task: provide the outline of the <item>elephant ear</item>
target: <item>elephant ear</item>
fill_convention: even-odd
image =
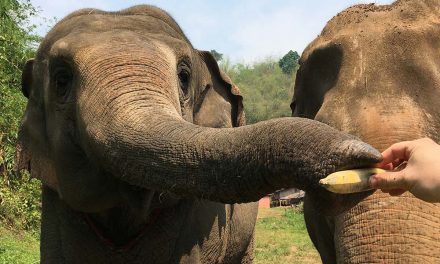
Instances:
[[[299,62],[300,66],[297,72],[294,90],[294,95],[290,106],[292,111],[292,115],[296,117],[303,117],[311,119],[314,119],[322,106],[327,92],[334,88],[339,77],[340,71],[342,65],[343,53],[340,46],[331,44],[333,45],[325,45],[325,48],[311,46],[306,49],[301,57]]]
[[[58,190],[58,182],[52,160],[49,157],[49,151],[45,126],[45,121],[42,101],[42,96],[38,93],[42,91],[34,91],[34,83],[33,76],[34,60],[29,60],[24,67],[22,75],[22,92],[25,97],[29,98],[21,123],[18,134],[18,140],[16,148],[15,167],[15,171],[24,170],[28,170],[32,177],[39,179],[44,184],[55,190]]]
[[[194,123],[206,127],[236,127],[245,125],[245,118],[243,104],[243,99],[237,86],[235,86],[227,75],[220,70],[216,61],[209,51],[200,51],[199,53],[209,72],[209,79],[206,87],[195,104],[194,109]]]

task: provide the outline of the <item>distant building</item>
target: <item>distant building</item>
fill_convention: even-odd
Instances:
[[[271,199],[270,195],[266,195],[268,196],[265,196],[259,200],[258,208],[270,208],[271,206]]]
[[[270,207],[287,206],[293,205],[297,204],[303,200],[305,193],[304,191],[295,188],[291,188],[289,189],[285,189],[279,190],[270,195],[271,199]]]
[[[265,196],[259,200],[259,204],[258,207],[261,208],[268,208],[282,206],[288,206],[295,205],[299,203],[303,200],[305,193],[304,191],[295,188],[291,188],[289,189],[285,189],[279,190],[271,194]]]

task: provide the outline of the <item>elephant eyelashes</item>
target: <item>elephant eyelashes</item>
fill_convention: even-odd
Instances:
[[[187,95],[190,82],[191,78],[191,70],[188,63],[184,61],[183,61],[179,63],[177,69],[178,78],[179,78],[180,87],[184,95]]]

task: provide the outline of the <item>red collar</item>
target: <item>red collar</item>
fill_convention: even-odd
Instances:
[[[113,251],[120,252],[126,252],[130,250],[140,239],[153,224],[157,219],[160,213],[160,209],[154,209],[150,215],[149,219],[145,225],[135,237],[131,239],[125,244],[121,246],[117,246],[111,239],[105,236],[102,232],[96,225],[89,215],[83,212],[83,217],[88,225],[103,244],[105,245]]]

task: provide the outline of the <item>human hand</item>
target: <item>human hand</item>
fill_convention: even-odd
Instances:
[[[387,192],[391,195],[399,195],[407,191],[411,192],[414,196],[428,202],[440,202],[440,146],[430,139],[426,138],[412,141],[406,141],[394,144],[382,153],[383,161],[377,166],[389,170],[391,170],[406,161],[406,167],[401,170],[382,173],[374,175],[370,178],[369,182],[371,187]]]

